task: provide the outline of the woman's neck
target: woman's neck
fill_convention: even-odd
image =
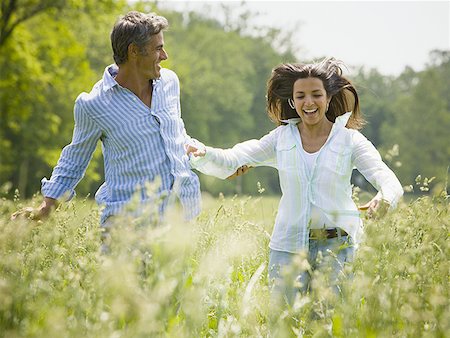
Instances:
[[[325,118],[318,123],[319,124],[311,125],[303,123],[299,123],[298,127],[300,132],[303,138],[304,137],[310,139],[314,139],[326,137],[330,134],[333,125],[334,124],[327,119]]]
[[[300,134],[301,139],[303,148],[306,152],[310,153],[314,153],[320,150],[321,148],[326,142],[332,129],[333,123],[326,119],[324,119],[320,124],[314,125],[308,125],[304,123],[299,123],[298,127]]]

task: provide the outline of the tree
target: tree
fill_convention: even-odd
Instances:
[[[407,89],[397,97],[394,103],[394,123],[384,125],[382,129],[382,136],[385,144],[391,144],[398,143],[400,149],[399,160],[402,165],[397,169],[404,184],[412,184],[419,173],[423,177],[437,177],[437,181],[445,182],[447,175],[447,169],[450,163],[450,146],[448,142],[448,130],[450,130],[450,98],[448,94],[450,90],[450,51],[435,51],[430,54],[431,62],[424,71],[417,73],[413,76],[410,70],[400,76],[397,85]]]
[[[4,39],[1,46],[0,63],[1,74],[0,79],[0,144],[2,148],[0,163],[0,182],[12,182],[14,187],[18,187],[22,195],[28,196],[38,190],[41,177],[50,175],[51,167],[55,165],[62,147],[69,142],[73,126],[73,103],[79,93],[89,89],[97,79],[90,67],[85,46],[74,33],[77,21],[81,18],[90,17],[92,31],[95,24],[89,8],[93,1],[76,2],[65,1],[66,7],[60,11],[68,11],[66,15],[55,16],[54,7],[46,2],[30,1],[10,1],[7,5],[18,4],[20,8],[12,6],[9,10],[11,24],[2,23],[11,38]],[[7,8],[5,0],[2,4],[2,17],[6,20]],[[97,4],[100,7],[120,2],[114,1],[102,1]],[[87,176],[92,179],[99,179],[100,175],[93,171]],[[54,6],[62,6],[61,2],[56,1]],[[86,25],[82,28],[87,29],[90,25]],[[81,10],[72,11],[75,7]],[[96,170],[94,165],[90,170]],[[83,184],[89,184],[89,179]],[[29,12],[36,15],[25,14]]]
[[[39,15],[53,11],[72,10],[84,11],[88,12],[97,9],[105,9],[110,8],[120,1],[108,0],[81,0],[83,1],[75,0],[1,0],[0,5],[0,47],[5,44],[7,40],[11,37],[14,30],[19,26],[30,19]]]
[[[380,145],[384,142],[380,137],[380,130],[383,124],[388,123],[392,123],[393,119],[392,103],[398,93],[392,84],[393,78],[381,75],[376,69],[365,70],[364,68],[360,68],[352,79],[358,91],[361,111],[368,122],[361,132],[376,146]]]

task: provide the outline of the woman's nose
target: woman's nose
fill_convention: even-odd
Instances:
[[[312,97],[310,96],[306,96],[305,99],[305,106],[307,107],[312,106],[314,102],[313,101]]]

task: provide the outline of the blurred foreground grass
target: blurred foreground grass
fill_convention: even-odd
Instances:
[[[112,235],[111,255],[99,255],[98,211],[91,201],[76,201],[65,204],[46,221],[38,225],[26,220],[11,222],[9,216],[22,202],[3,200],[0,209],[0,337],[231,337],[235,336],[278,337],[300,336],[331,337],[450,337],[448,240],[449,202],[447,196],[420,198],[404,204],[381,220],[366,222],[366,240],[360,247],[353,269],[353,279],[343,282],[343,299],[337,299],[324,287],[318,287],[314,293],[297,299],[293,307],[277,312],[270,305],[267,281],[268,244],[277,208],[278,199],[266,197],[209,198],[205,196],[204,211],[194,223],[183,223],[178,209],[168,216],[167,225],[157,227],[145,226],[146,219],[123,219]]]

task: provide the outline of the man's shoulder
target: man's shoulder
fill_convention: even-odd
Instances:
[[[114,78],[117,74],[118,70],[118,66],[115,64],[111,64],[106,67],[103,74],[102,78],[94,84],[90,92],[84,92],[79,95],[77,99],[81,103],[86,103],[93,102],[91,103],[99,102],[103,101],[109,95],[105,95],[110,89],[114,87],[116,83]]]
[[[179,79],[177,75],[173,70],[166,68],[161,68],[160,74],[160,79],[164,82],[170,82],[172,81],[179,82]]]
[[[99,80],[92,88],[90,92],[84,92],[80,93],[76,99],[76,103],[84,105],[85,104],[87,104],[92,103],[96,101],[101,100],[101,97],[103,85],[103,80]]]

